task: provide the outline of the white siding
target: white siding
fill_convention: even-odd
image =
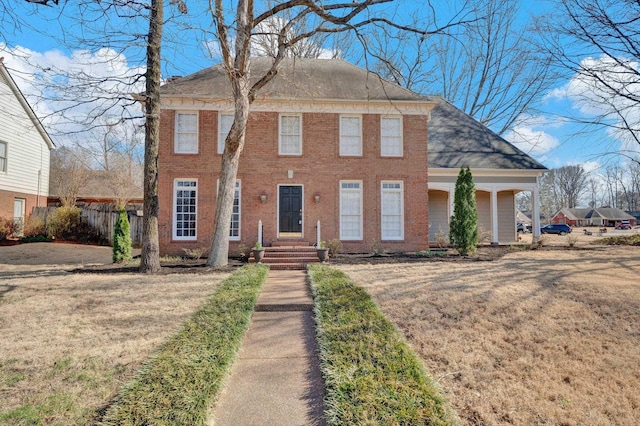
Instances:
[[[513,191],[497,192],[498,214],[498,242],[506,243],[517,241],[515,225],[516,220],[515,216],[514,199]]]
[[[485,234],[489,236],[489,241],[480,241],[483,242],[491,242],[492,223],[491,214],[491,206],[490,193],[482,191],[476,191],[476,201],[478,213],[478,217],[479,237]]]
[[[50,152],[47,144],[33,122],[4,78],[0,78],[0,141],[7,142],[7,173],[0,172],[0,190],[11,191],[28,194],[47,196],[49,184],[49,172]]]
[[[429,230],[429,241],[434,242],[436,241],[436,236],[441,229],[446,237],[449,235],[449,210],[448,193],[444,191],[430,190],[429,193],[429,221],[430,225]]]

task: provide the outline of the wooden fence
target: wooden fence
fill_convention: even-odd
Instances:
[[[115,224],[119,213],[108,207],[100,207],[94,208],[84,207],[80,207],[82,220],[89,224],[102,237],[109,241],[113,245],[113,236]],[[134,210],[127,210],[130,226],[130,232],[133,246],[138,246],[142,244],[143,217],[138,215],[138,211]],[[46,224],[47,216],[55,211],[56,207],[34,207],[32,215],[40,217]]]

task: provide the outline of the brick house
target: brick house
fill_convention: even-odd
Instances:
[[[230,238],[232,251],[240,243],[251,247],[258,238],[258,222],[262,222],[262,238],[265,245],[287,242],[316,242],[319,222],[322,240],[340,239],[346,252],[366,252],[376,243],[391,251],[410,251],[426,249],[430,239],[430,215],[427,134],[431,112],[444,101],[419,95],[342,60],[290,59],[284,62],[277,76],[261,90],[253,104],[248,124],[245,148],[240,160]],[[208,247],[212,232],[217,186],[224,141],[232,120],[232,101],[227,77],[220,65],[168,82],[161,90],[162,105],[159,154],[160,246],[162,254],[181,253],[183,248]],[[252,76],[261,76],[271,64],[268,58],[252,58]],[[448,186],[449,175],[457,176],[457,164],[437,179]],[[510,225],[513,230],[511,240],[516,238],[514,219]],[[539,169],[530,173],[535,184]]]
[[[636,218],[629,214],[618,208],[604,207],[598,208],[562,208],[552,217],[551,222],[555,224],[567,224],[571,226],[598,226],[611,227],[616,226],[616,222],[629,221],[632,227],[636,225]]]

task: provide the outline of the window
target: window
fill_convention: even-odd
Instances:
[[[197,180],[176,180],[174,183],[174,223],[173,238],[177,240],[196,240],[197,218]]]
[[[302,155],[302,138],[301,140],[302,132],[302,120],[300,115],[280,115],[279,154],[284,155]]]
[[[362,185],[360,181],[340,181],[340,240],[360,240],[363,238],[362,201]]]
[[[229,233],[230,240],[234,240],[236,241],[240,240],[241,206],[240,202],[241,200],[241,185],[240,181],[236,181],[235,187],[233,204],[230,227],[230,235]],[[219,191],[219,179],[217,182],[217,188]]]
[[[381,117],[381,156],[400,157],[403,155],[403,138],[402,117]]]
[[[403,186],[402,182],[392,181],[383,181],[381,184],[381,240],[404,240],[404,223],[403,200]]]
[[[361,116],[350,116],[340,115],[340,156],[362,156],[362,135]]]
[[[240,240],[240,208],[241,186],[240,181],[236,181],[235,188],[233,206],[231,220],[230,235],[229,233],[230,240]]]
[[[218,130],[218,154],[222,154],[224,151],[226,138],[230,130],[234,120],[234,114],[219,113]]]
[[[194,154],[198,152],[198,114],[195,112],[176,112],[175,137],[174,149],[175,153]]]
[[[7,172],[7,159],[8,155],[7,151],[8,151],[7,143],[5,142],[0,142],[0,172]]]

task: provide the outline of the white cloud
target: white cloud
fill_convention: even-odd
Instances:
[[[0,55],[5,57],[5,63],[12,76],[34,110],[56,142],[64,145],[68,140],[69,134],[83,132],[95,125],[114,122],[122,118],[140,117],[141,113],[140,105],[132,101],[131,94],[144,91],[144,78],[139,78],[144,72],[144,67],[133,67],[128,64],[126,57],[111,49],[104,48],[97,51],[77,50],[67,54],[58,50],[39,52],[22,47],[8,48],[5,44],[0,44]]]
[[[513,144],[524,152],[540,160],[560,145],[559,140],[544,130],[544,128],[560,126],[557,122],[553,122],[543,117],[536,116],[527,118],[505,135],[505,139]]]
[[[550,92],[547,96],[547,100],[565,100],[570,102],[573,109],[577,111],[577,119],[604,124],[609,126],[607,131],[609,136],[622,143],[622,149],[638,150],[638,145],[627,129],[634,127],[636,132],[640,132],[640,105],[637,101],[640,90],[640,65],[637,61],[602,56],[598,58],[589,57],[582,60],[581,69],[590,71],[576,74],[567,84]]]

